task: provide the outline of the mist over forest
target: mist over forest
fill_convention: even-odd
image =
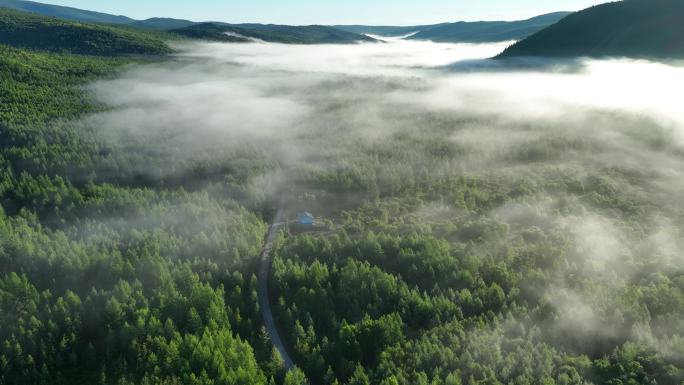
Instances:
[[[607,57],[496,57],[514,43],[442,43],[379,35],[348,44],[277,44],[239,36],[241,43],[198,41],[166,31],[134,30],[134,26],[89,25],[0,10],[7,31],[32,29],[41,24],[89,35],[87,41],[42,51],[42,41],[21,38],[18,47],[0,45],[0,370],[0,385],[26,384],[177,385],[684,385],[684,193],[684,66],[678,61]],[[299,27],[244,25],[241,30],[277,39],[282,31],[301,39]],[[168,19],[150,19],[155,25],[178,24],[225,35],[227,26]],[[110,45],[129,52],[158,52],[158,57],[110,55]],[[313,27],[319,40],[333,27]]]
[[[144,150],[146,162],[132,165],[130,173],[151,178],[173,179],[205,164],[238,157],[268,165],[246,181],[266,194],[285,189],[294,197],[326,175],[346,173],[352,183],[367,184],[320,188],[322,192],[364,193],[355,204],[420,186],[414,174],[423,169],[426,184],[447,178],[486,174],[515,184],[535,173],[573,174],[578,182],[607,177],[618,194],[654,209],[643,212],[649,217],[679,221],[684,114],[677,101],[677,92],[684,84],[684,72],[675,64],[626,59],[497,61],[488,60],[508,44],[447,44],[396,40],[378,46],[371,44],[308,47],[276,44],[247,44],[193,43],[179,46],[181,52],[169,63],[130,67],[114,79],[98,81],[87,87],[106,108],[79,121],[81,134],[105,147],[121,148],[118,161],[133,161]],[[586,210],[603,218],[625,213],[610,212],[587,201],[577,201]],[[545,204],[546,197],[538,196],[530,203]],[[579,199],[578,194],[567,191],[567,198]]]
[[[306,373],[320,383],[332,358],[315,350],[322,338],[337,341],[333,325],[399,314],[406,321],[402,308],[380,311],[372,301],[352,313],[348,299],[330,305],[332,315],[312,317],[320,303],[312,304],[292,280],[323,263],[330,280],[343,280],[345,266],[368,262],[385,270],[417,295],[444,299],[474,309],[460,311],[478,314],[477,305],[465,305],[468,287],[455,292],[442,286],[456,263],[424,284],[410,273],[385,267],[377,255],[319,251],[347,247],[349,242],[377,242],[381,251],[408,235],[429,237],[451,251],[448,258],[473,258],[491,270],[481,276],[485,288],[501,290],[501,299],[483,314],[487,327],[464,327],[463,345],[482,338],[493,341],[497,353],[517,359],[524,341],[535,349],[548,345],[562,355],[600,356],[625,347],[629,341],[640,344],[682,370],[682,299],[684,259],[682,248],[684,157],[683,115],[677,91],[684,88],[684,71],[675,64],[628,59],[522,60],[497,62],[489,60],[509,44],[448,44],[395,40],[378,45],[304,47],[272,44],[182,44],[176,59],[169,63],[128,68],[118,78],[96,82],[89,87],[107,109],[83,119],[83,133],[103,146],[118,148],[116,162],[140,177],[194,188],[199,169],[211,169],[216,163],[261,165],[259,170],[240,182],[246,191],[235,199],[249,207],[281,207],[292,213],[308,209],[336,224],[332,238],[303,236],[282,239],[274,272],[280,298],[281,325]],[[424,338],[446,325],[433,321],[416,328]],[[354,377],[354,366],[330,366],[341,379]],[[315,293],[317,287],[305,280],[299,283]],[[498,333],[521,333],[511,341]],[[361,289],[351,286],[345,296]],[[142,151],[147,161],[136,162]],[[315,364],[320,354],[326,364]]]

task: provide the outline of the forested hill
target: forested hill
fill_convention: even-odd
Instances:
[[[443,24],[421,31],[410,37],[410,39],[419,40],[429,40],[441,42],[491,42],[522,39],[551,25],[557,22],[570,14],[569,12],[556,12],[519,21],[463,22]]]
[[[142,31],[68,21],[29,13],[16,11],[5,8],[0,8],[0,44],[57,52],[105,56],[128,55],[158,55],[168,53],[172,51],[165,42],[158,38]]]
[[[166,30],[185,27],[196,23],[188,20],[156,17],[144,20],[137,20],[124,16],[86,10],[71,7],[67,7],[22,0],[0,0],[0,7],[8,8],[20,11],[31,12],[36,14],[74,21],[92,23],[97,23],[113,25],[124,25],[141,28],[156,30]]]
[[[400,36],[415,33],[408,39],[419,40],[428,40],[442,42],[491,42],[522,39],[558,21],[569,14],[569,12],[557,12],[543,15],[524,20],[516,21],[489,21],[445,23],[430,25],[402,26],[375,26],[353,25],[340,25],[335,27],[349,32],[387,36]]]
[[[56,17],[74,21],[97,23],[118,24],[126,24],[134,22],[134,20],[125,16],[114,15],[68,7],[40,3],[31,1],[11,0],[0,0],[0,7],[10,8],[21,11],[31,12],[42,15]]]
[[[572,15],[512,46],[502,53],[499,57],[530,56],[550,56],[555,57],[588,56],[596,57],[611,56],[666,58],[684,58],[684,0],[626,0],[592,7]]]
[[[268,384],[266,375],[282,379],[284,371],[274,363],[271,371],[265,372],[257,365],[256,354],[266,367],[272,350],[268,342],[259,343],[258,312],[247,298],[257,289],[245,261],[258,253],[265,228],[259,218],[224,196],[219,199],[203,190],[190,192],[181,188],[165,190],[151,183],[142,187],[125,187],[131,180],[118,173],[103,172],[102,162],[108,162],[112,171],[127,163],[131,172],[142,160],[121,162],[126,151],[103,147],[86,138],[71,121],[98,109],[82,85],[110,74],[130,59],[31,51],[0,45],[0,283],[0,384],[121,384]],[[196,225],[190,233],[178,228],[179,223]],[[104,182],[107,176],[119,176]]]
[[[346,25],[324,26],[315,25],[307,26],[272,25],[260,24],[230,24],[218,22],[194,22],[189,20],[157,17],[144,20],[136,20],[123,16],[21,0],[0,0],[0,7],[4,7],[72,21],[124,26],[151,30],[168,31],[172,30],[182,36],[216,41],[235,42],[258,39],[270,42],[304,44],[331,43],[335,44],[374,40],[364,34],[371,34],[383,36],[399,36],[418,32],[409,39],[445,42],[490,42],[522,39],[551,25],[569,14],[568,12],[557,12],[518,21],[491,21],[444,23],[431,25],[403,26],[380,26]],[[241,35],[245,37],[228,36],[225,32]]]
[[[169,31],[187,37],[214,41],[241,42],[257,39],[269,42],[295,44],[338,44],[353,43],[361,41],[374,41],[376,40],[367,36],[345,31],[330,27],[316,25],[306,26],[297,26],[250,24],[236,26],[218,23],[205,23]]]
[[[155,17],[144,20],[136,21],[127,25],[134,27],[156,30],[166,30],[182,28],[197,24],[197,23],[187,20],[181,19],[167,18],[163,18]]]

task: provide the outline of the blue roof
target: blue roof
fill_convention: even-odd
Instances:
[[[309,225],[313,225],[315,220],[314,216],[311,213],[305,212],[299,214],[297,220],[300,224]]]

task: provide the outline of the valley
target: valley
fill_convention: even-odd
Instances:
[[[675,51],[645,57],[634,39],[610,45],[612,51],[534,51],[589,14],[646,1],[629,0],[559,17],[558,24],[521,36],[490,39],[485,32],[471,32],[480,38],[412,38],[400,27],[194,23],[172,18],[137,19],[28,2],[7,2],[42,12],[62,12],[60,18],[0,7],[0,384],[395,385],[599,385],[684,384],[684,219],[684,114],[680,107],[684,70]]]

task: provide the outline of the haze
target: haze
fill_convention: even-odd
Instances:
[[[507,224],[515,234],[536,225],[546,232],[560,231],[570,237],[573,266],[558,271],[553,285],[533,288],[555,307],[560,317],[545,330],[551,335],[569,333],[589,338],[637,338],[676,360],[672,347],[649,332],[612,329],[609,313],[622,306],[612,298],[619,298],[626,284],[639,276],[641,263],[648,254],[651,267],[664,274],[682,269],[681,218],[674,214],[684,207],[684,113],[678,104],[684,95],[684,69],[671,64],[623,59],[598,60],[494,62],[486,59],[500,52],[507,44],[442,44],[396,40],[380,45],[314,46],[203,43],[182,45],[174,63],[130,69],[117,79],[95,83],[92,90],[111,110],[86,119],[85,129],[133,154],[144,149],[156,161],[138,166],[136,171],[157,179],[182,174],[209,160],[253,152],[277,165],[278,172],[261,175],[248,182],[250,194],[258,197],[285,190],[291,196],[307,193],[320,196],[307,206],[322,214],[350,199],[359,205],[362,199],[305,189],[312,177],[334,171],[340,173],[359,167],[382,170],[376,175],[381,191],[399,191],[413,184],[412,171],[423,166],[434,180],[457,175],[485,175],[515,181],[538,175],[602,175],[614,169],[633,177],[632,181],[616,179],[616,187],[636,202],[645,202],[658,208],[642,214],[639,221],[646,225],[641,235],[624,226],[625,217],[588,205],[569,195],[528,197],[487,211],[484,216]],[[427,222],[461,215],[457,209],[437,202],[419,208],[413,215]],[[569,276],[581,275],[590,285],[573,284]],[[596,299],[596,284],[606,295]]]
[[[590,0],[531,1],[319,2],[129,2],[63,0],[63,4],[151,19],[145,20],[11,0],[0,0],[0,31],[0,357],[0,384],[226,385],[684,385],[684,108],[684,4],[679,0],[625,0],[572,13],[558,12],[517,22],[455,23],[416,27],[422,23],[476,19],[516,19],[592,5]],[[160,16],[200,20],[264,22],[318,25],[245,25],[165,19]],[[338,23],[410,24],[414,26],[325,25]]]

